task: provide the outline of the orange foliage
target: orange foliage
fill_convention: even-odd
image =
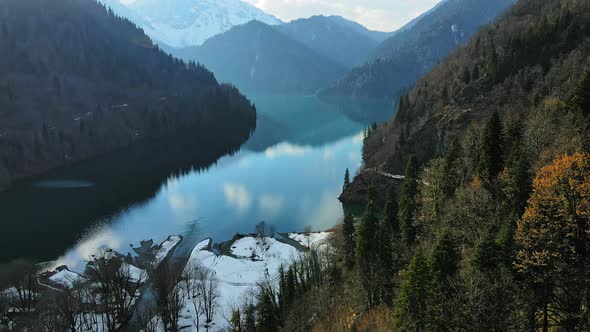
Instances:
[[[394,331],[394,318],[395,316],[393,310],[387,306],[383,305],[371,310],[359,318],[357,325],[357,331],[362,332],[385,332]]]
[[[559,157],[551,164],[540,170],[534,181],[534,192],[522,219],[518,224],[516,238],[523,248],[518,252],[515,264],[519,271],[532,273],[544,280],[552,274],[558,275],[572,266],[588,259],[587,257],[580,257],[581,253],[590,251],[590,155],[582,153]]]

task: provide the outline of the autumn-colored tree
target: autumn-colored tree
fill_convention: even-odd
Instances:
[[[548,332],[551,320],[568,330],[585,330],[588,326],[588,315],[590,297],[590,155],[581,153],[559,157],[551,164],[540,170],[534,181],[534,191],[522,219],[518,224],[516,238],[521,247],[516,258],[515,265],[519,271],[528,277],[533,286],[540,290],[540,305],[543,330]]]

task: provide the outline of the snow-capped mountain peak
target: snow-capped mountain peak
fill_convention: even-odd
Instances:
[[[143,28],[146,33],[155,41],[174,47],[183,47],[199,45],[212,36],[225,32],[234,26],[243,24],[253,20],[257,20],[272,25],[283,23],[274,16],[270,15],[255,7],[240,0],[139,0],[131,1],[109,0],[101,0],[118,14],[131,20]]]

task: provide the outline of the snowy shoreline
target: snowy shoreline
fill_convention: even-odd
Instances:
[[[226,328],[234,310],[244,304],[245,300],[251,298],[261,283],[277,287],[281,268],[285,268],[302,258],[306,251],[326,246],[333,232],[321,232],[317,233],[279,233],[271,237],[252,234],[238,234],[228,241],[214,244],[211,238],[205,239],[194,246],[184,267],[184,274],[188,275],[196,267],[207,270],[217,283],[217,309],[213,318],[207,325],[210,331],[217,331]],[[40,274],[40,281],[43,286],[54,289],[67,288],[87,279],[86,275],[69,270],[65,265]],[[151,247],[151,241],[142,242],[143,251],[149,246],[152,250],[152,267],[167,263],[167,259],[171,257],[182,240],[182,236],[171,236],[161,244]],[[184,331],[196,331],[195,322],[199,321],[200,328],[204,326],[206,320],[202,313],[197,313],[193,304],[187,301],[182,308],[179,323]],[[137,280],[146,280],[147,273],[141,250],[137,250],[138,255],[134,257],[124,256],[111,251],[111,257],[118,257],[126,261],[125,265],[137,276]]]

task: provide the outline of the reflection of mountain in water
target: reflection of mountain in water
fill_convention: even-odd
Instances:
[[[62,254],[67,248],[71,247],[92,222],[109,216],[118,211],[138,202],[144,202],[153,197],[165,180],[173,174],[179,175],[193,170],[204,171],[225,154],[236,152],[237,141],[232,149],[217,143],[214,137],[206,137],[193,133],[188,133],[165,139],[150,142],[68,167],[56,170],[40,178],[23,182],[0,194],[0,208],[3,225],[3,238],[0,250],[0,263],[19,257],[35,258],[41,260],[52,259]]]
[[[335,106],[321,103],[314,97],[278,96],[256,96],[250,99],[255,101],[259,115],[257,132],[239,153],[219,143],[218,137],[203,137],[198,133],[187,134],[167,140],[161,140],[124,150],[53,172],[41,178],[19,184],[9,191],[0,194],[0,207],[4,237],[0,250],[0,262],[19,257],[27,257],[43,260],[53,259],[61,255],[85,235],[94,234],[97,229],[110,225],[117,228],[116,232],[101,231],[99,237],[91,235],[88,241],[124,245],[134,236],[139,236],[138,241],[157,235],[169,235],[184,231],[187,241],[193,236],[200,241],[200,231],[194,232],[183,229],[188,221],[198,219],[205,214],[205,221],[224,221],[211,233],[231,235],[236,231],[251,231],[252,223],[273,218],[281,221],[287,230],[295,230],[304,219],[309,224],[336,221],[340,206],[336,199],[340,191],[342,174],[347,167],[354,169],[360,161],[360,140],[350,138],[356,135],[367,125],[351,121]],[[186,197],[176,195],[172,190],[171,183],[187,188]],[[243,214],[245,207],[260,208],[260,214]],[[276,207],[292,201],[293,206],[287,211]],[[173,212],[182,215],[171,215],[167,205],[182,210]],[[191,197],[202,197],[196,206]],[[232,208],[236,210],[233,215],[226,215]],[[314,203],[322,202],[314,211]],[[237,140],[232,146],[237,147],[241,143]],[[310,197],[313,192],[322,197]],[[192,172],[189,176],[175,176]],[[90,227],[95,221],[97,227]]]
[[[257,131],[244,147],[254,151],[262,151],[271,146],[281,142],[286,142],[299,145],[319,146],[336,141],[341,138],[355,134],[363,127],[375,121],[379,122],[390,117],[392,107],[381,102],[366,101],[366,102],[324,103],[314,96],[258,95],[249,97],[255,101],[258,113]],[[371,114],[369,118],[352,120],[344,114],[357,114],[359,109],[364,109],[366,114]]]

